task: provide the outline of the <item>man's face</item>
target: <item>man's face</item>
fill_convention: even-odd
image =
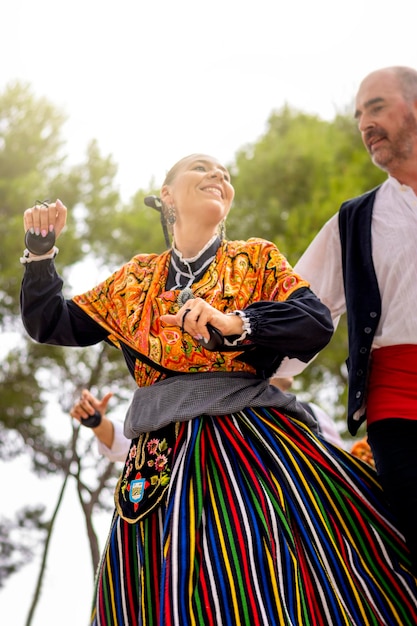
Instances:
[[[390,173],[397,172],[409,161],[417,157],[417,135],[416,106],[406,101],[403,96],[396,76],[390,70],[382,70],[371,74],[362,82],[357,95],[355,117],[358,121],[358,126],[361,133],[363,142],[375,165]]]

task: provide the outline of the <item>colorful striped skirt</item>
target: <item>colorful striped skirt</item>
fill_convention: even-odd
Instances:
[[[411,575],[408,552],[388,510],[373,469],[350,454],[312,435],[306,427],[272,409],[248,409],[232,415],[211,417],[203,416],[173,427],[161,439],[159,430],[146,439],[146,449],[154,455],[145,461],[142,448],[135,439],[117,494],[117,508],[99,569],[91,624],[98,626],[377,626],[415,626],[417,622],[417,580]],[[147,514],[141,515],[141,496],[129,498],[135,509],[130,520],[119,501],[128,501],[126,494],[138,494],[141,486],[156,497],[146,500]],[[156,470],[165,476],[157,489]],[[140,469],[134,459],[142,458]]]

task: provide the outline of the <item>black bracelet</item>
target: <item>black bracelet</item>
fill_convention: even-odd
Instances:
[[[89,416],[88,418],[81,418],[81,419],[80,423],[84,426],[88,427],[89,428],[95,428],[100,425],[102,420],[102,416],[100,412],[96,410],[95,410],[94,414]]]

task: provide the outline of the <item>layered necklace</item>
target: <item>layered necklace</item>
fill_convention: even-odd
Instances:
[[[195,256],[191,258],[185,259],[179,251],[174,246],[172,249],[167,281],[167,289],[172,290],[178,289],[191,291],[191,287],[193,283],[198,281],[203,275],[215,258],[218,249],[221,243],[220,239],[218,235],[214,235],[199,253]]]

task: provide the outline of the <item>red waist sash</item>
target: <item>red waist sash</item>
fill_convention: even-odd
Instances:
[[[417,420],[417,345],[408,344],[404,345],[389,346],[376,349],[372,352],[367,401],[367,421],[368,425],[380,420],[390,418],[400,418]]]

